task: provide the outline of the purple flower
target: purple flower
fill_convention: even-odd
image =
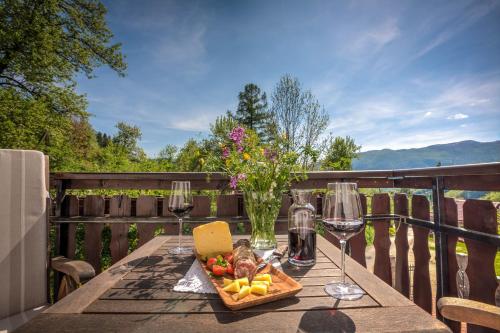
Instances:
[[[264,150],[264,156],[269,159],[273,161],[275,160],[277,156],[276,152],[273,151],[266,148]]]
[[[223,158],[227,158],[229,155],[229,149],[226,147],[224,147],[222,154]]]
[[[230,181],[230,186],[232,189],[236,189],[238,180],[236,176],[231,176]]]
[[[241,151],[242,153],[244,149],[242,145],[238,144],[237,145],[237,152],[241,153]]]
[[[239,174],[236,176],[231,176],[230,179],[230,186],[232,189],[236,189],[237,187],[238,181],[246,179],[246,175],[244,174]]]
[[[238,145],[240,145],[245,135],[245,129],[242,127],[237,127],[233,129],[229,135],[230,139]]]

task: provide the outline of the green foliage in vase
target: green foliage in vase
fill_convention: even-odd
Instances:
[[[230,133],[219,143],[221,154],[210,156],[209,163],[217,169],[222,165],[222,171],[226,172],[230,177],[230,187],[234,189],[238,188],[245,192],[266,192],[271,193],[280,198],[283,191],[288,188],[291,182],[295,180],[301,179],[304,175],[302,168],[298,164],[298,154],[292,151],[286,149],[287,141],[283,138],[278,138],[269,143],[262,143],[256,133],[243,127],[239,126],[232,129]]]

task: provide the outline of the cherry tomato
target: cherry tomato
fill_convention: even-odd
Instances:
[[[233,262],[233,257],[232,253],[227,253],[224,257],[224,258],[228,263],[232,264]]]
[[[226,268],[226,272],[229,274],[234,275],[234,269],[231,263],[228,263]]]
[[[207,267],[211,270],[213,266],[217,261],[217,259],[215,258],[209,258],[207,261]]]
[[[217,265],[213,265],[212,267],[212,271],[214,275],[219,276],[223,276],[225,274],[226,270],[226,268],[222,266]]]

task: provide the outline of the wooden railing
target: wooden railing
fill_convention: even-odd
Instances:
[[[463,222],[460,227],[456,201],[445,196],[445,190],[500,191],[500,162],[474,165],[385,171],[319,172],[307,173],[307,179],[293,184],[294,188],[324,189],[329,182],[356,182],[360,188],[427,189],[430,195],[375,193],[371,197],[361,196],[367,220],[373,224],[375,253],[374,274],[406,296],[412,296],[415,303],[428,312],[432,312],[433,302],[430,268],[431,253],[429,247],[429,234],[433,232],[436,264],[436,298],[467,293],[466,287],[457,287],[457,272],[460,277],[467,276],[470,288],[467,298],[495,305],[495,293],[498,287],[494,266],[494,262],[500,243],[498,232],[497,209],[490,200],[466,200],[463,206]],[[79,197],[67,191],[82,190],[116,190],[124,193],[128,190],[169,190],[173,180],[189,180],[193,190],[215,190],[215,196],[198,194],[194,198],[195,209],[191,212],[191,227],[216,219],[229,221],[233,233],[249,233],[250,227],[245,214],[243,197],[239,194],[227,190],[228,179],[225,175],[216,173],[52,173],[50,184],[55,193],[53,224],[57,232],[56,252],[71,258],[75,255],[76,243],[76,225],[82,222],[85,228],[84,245],[85,258],[100,272],[103,247],[101,236],[104,226],[109,226],[111,237],[109,249],[113,263],[126,256],[129,249],[128,234],[131,223],[136,225],[139,246],[152,238],[160,229],[169,234],[177,234],[178,226],[166,208],[167,197],[152,195],[140,195],[134,198],[124,194],[107,196],[93,194]],[[363,266],[367,266],[365,253],[366,241],[364,234],[359,234],[350,240],[350,255]],[[285,193],[276,227],[278,234],[287,230],[286,216],[292,199]],[[456,242],[463,238],[468,250],[468,262],[465,272],[459,272],[459,261],[464,257],[456,254]],[[395,225],[395,242],[396,253],[395,264],[391,264],[391,222]],[[413,232],[413,264],[409,259],[410,244],[407,233]],[[314,201],[319,216],[321,212],[321,194]],[[328,233],[324,236],[334,243],[338,241]],[[449,324],[457,332],[460,326],[456,323]]]

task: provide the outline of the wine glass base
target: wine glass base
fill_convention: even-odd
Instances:
[[[183,254],[192,254],[193,252],[192,248],[186,247],[176,247],[171,249],[167,252],[170,254],[180,255]]]
[[[360,287],[354,284],[348,283],[335,282],[333,283],[326,284],[324,289],[326,293],[334,298],[341,300],[356,300],[361,298],[365,293]]]

